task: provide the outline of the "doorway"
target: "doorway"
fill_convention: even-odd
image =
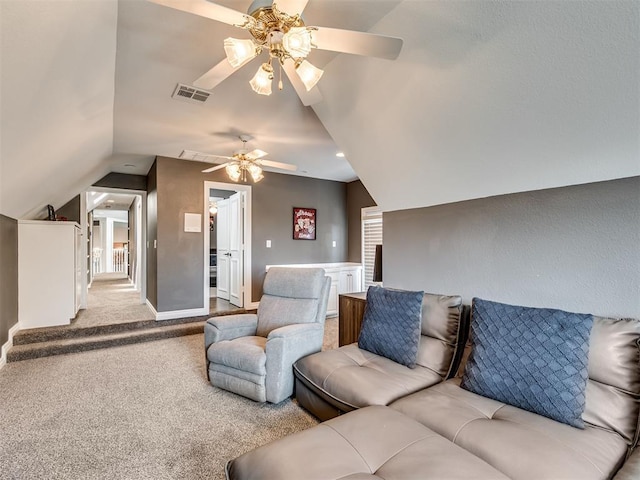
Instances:
[[[205,299],[209,299],[210,303],[218,300],[227,301],[232,305],[246,309],[251,303],[251,186],[204,181],[205,204],[204,208],[205,218],[209,218],[209,229],[205,230],[204,241],[205,266],[204,291]]]
[[[146,250],[144,246],[146,242],[146,192],[111,188],[93,187],[85,193],[81,207],[82,228],[86,235],[86,293],[85,298],[89,298],[89,289],[96,281],[115,280],[124,285],[115,291],[130,292],[128,302],[139,304],[146,304]]]

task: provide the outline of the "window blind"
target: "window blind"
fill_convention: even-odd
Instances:
[[[374,284],[373,279],[373,274],[375,258],[376,245],[382,245],[383,241],[383,227],[382,212],[378,209],[367,208],[362,210],[362,258],[364,281],[363,283],[365,291],[369,286]]]

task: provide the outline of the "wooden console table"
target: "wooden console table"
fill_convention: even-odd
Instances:
[[[339,346],[341,346],[357,342],[361,327],[366,303],[366,292],[343,294],[339,295],[339,313],[338,334]]]

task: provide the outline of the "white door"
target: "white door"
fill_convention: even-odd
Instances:
[[[230,255],[229,210],[230,200],[226,199],[217,202],[217,217],[216,221],[217,233],[217,297],[222,299],[229,300]]]
[[[243,228],[244,224],[243,219],[244,192],[238,192],[229,198],[229,298],[230,303],[239,307],[243,307],[243,280],[244,236]]]

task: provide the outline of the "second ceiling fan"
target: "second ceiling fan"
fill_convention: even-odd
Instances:
[[[262,167],[267,167],[291,171],[296,171],[298,166],[290,164],[268,160],[263,158],[269,154],[259,149],[247,150],[246,143],[253,138],[249,135],[240,135],[239,137],[243,145],[241,149],[233,153],[233,156],[209,155],[217,158],[228,160],[227,162],[213,166],[202,171],[202,173],[209,173],[224,168],[230,179],[236,182],[241,181],[246,182],[249,176],[254,182],[258,182],[264,178],[262,171]]]
[[[204,0],[148,0],[154,3],[208,18],[248,30],[253,38],[249,39],[226,38],[223,45],[227,57],[195,81],[193,85],[210,91],[238,69],[266,50],[269,55],[268,61],[262,64],[250,83],[255,92],[264,95],[271,95],[271,86],[274,75],[274,67],[283,69],[304,105],[312,105],[323,99],[316,85],[324,72],[306,60],[312,48],[396,60],[403,45],[403,39],[355,31],[324,27],[306,26],[301,16],[309,0],[280,0],[276,3],[269,0],[255,0],[249,8],[247,14]],[[281,79],[278,87],[282,89]]]

